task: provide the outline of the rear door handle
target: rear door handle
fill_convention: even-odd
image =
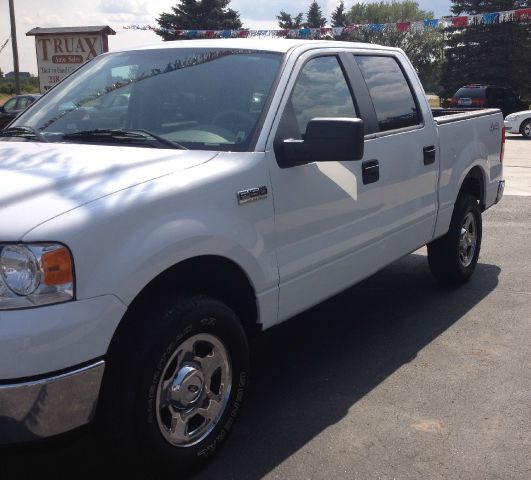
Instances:
[[[436,150],[435,146],[431,145],[432,146],[425,146],[423,149],[423,157],[424,165],[429,165],[434,163],[435,162],[436,154]]]
[[[362,163],[362,180],[364,185],[365,185],[379,181],[379,164],[378,160],[369,160]]]

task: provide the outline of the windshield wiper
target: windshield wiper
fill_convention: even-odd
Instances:
[[[187,148],[180,144],[143,129],[96,129],[92,130],[85,130],[62,135],[64,140],[78,139],[83,140],[100,139],[107,140],[124,141],[153,139],[166,146],[176,149],[180,149],[187,150]]]
[[[20,126],[14,126],[0,131],[0,137],[11,137],[30,138],[34,138],[42,142],[48,142],[48,140],[44,137],[40,131],[33,127],[26,125]]]

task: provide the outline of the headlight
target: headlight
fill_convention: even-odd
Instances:
[[[0,244],[0,310],[26,308],[68,301],[73,299],[74,283],[74,275],[71,255],[69,250],[61,244]]]

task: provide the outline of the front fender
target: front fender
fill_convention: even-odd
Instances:
[[[71,248],[75,264],[77,299],[109,294],[115,295],[128,305],[152,279],[170,267],[186,259],[204,255],[217,255],[228,259],[239,265],[249,278],[257,295],[278,287],[278,273],[274,251],[274,225],[272,197],[245,205],[238,205],[236,192],[254,185],[265,185],[270,190],[267,172],[259,154],[239,154],[228,161],[226,155],[200,166],[150,182],[110,195],[53,219],[38,227],[25,236],[24,241],[61,241]]]

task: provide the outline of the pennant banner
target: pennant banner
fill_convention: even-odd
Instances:
[[[178,38],[186,39],[209,38],[233,38],[266,37],[297,38],[301,39],[336,38],[356,30],[362,30],[374,32],[385,32],[396,31],[401,32],[450,28],[461,29],[469,26],[488,25],[510,22],[516,22],[531,21],[531,8],[517,10],[494,12],[467,16],[443,17],[439,19],[427,19],[422,21],[379,24],[367,24],[351,25],[344,27],[309,28],[291,29],[251,30],[247,29],[225,30],[191,30],[169,29],[147,25],[134,25],[124,26],[123,29],[142,30],[151,30],[174,34]]]

